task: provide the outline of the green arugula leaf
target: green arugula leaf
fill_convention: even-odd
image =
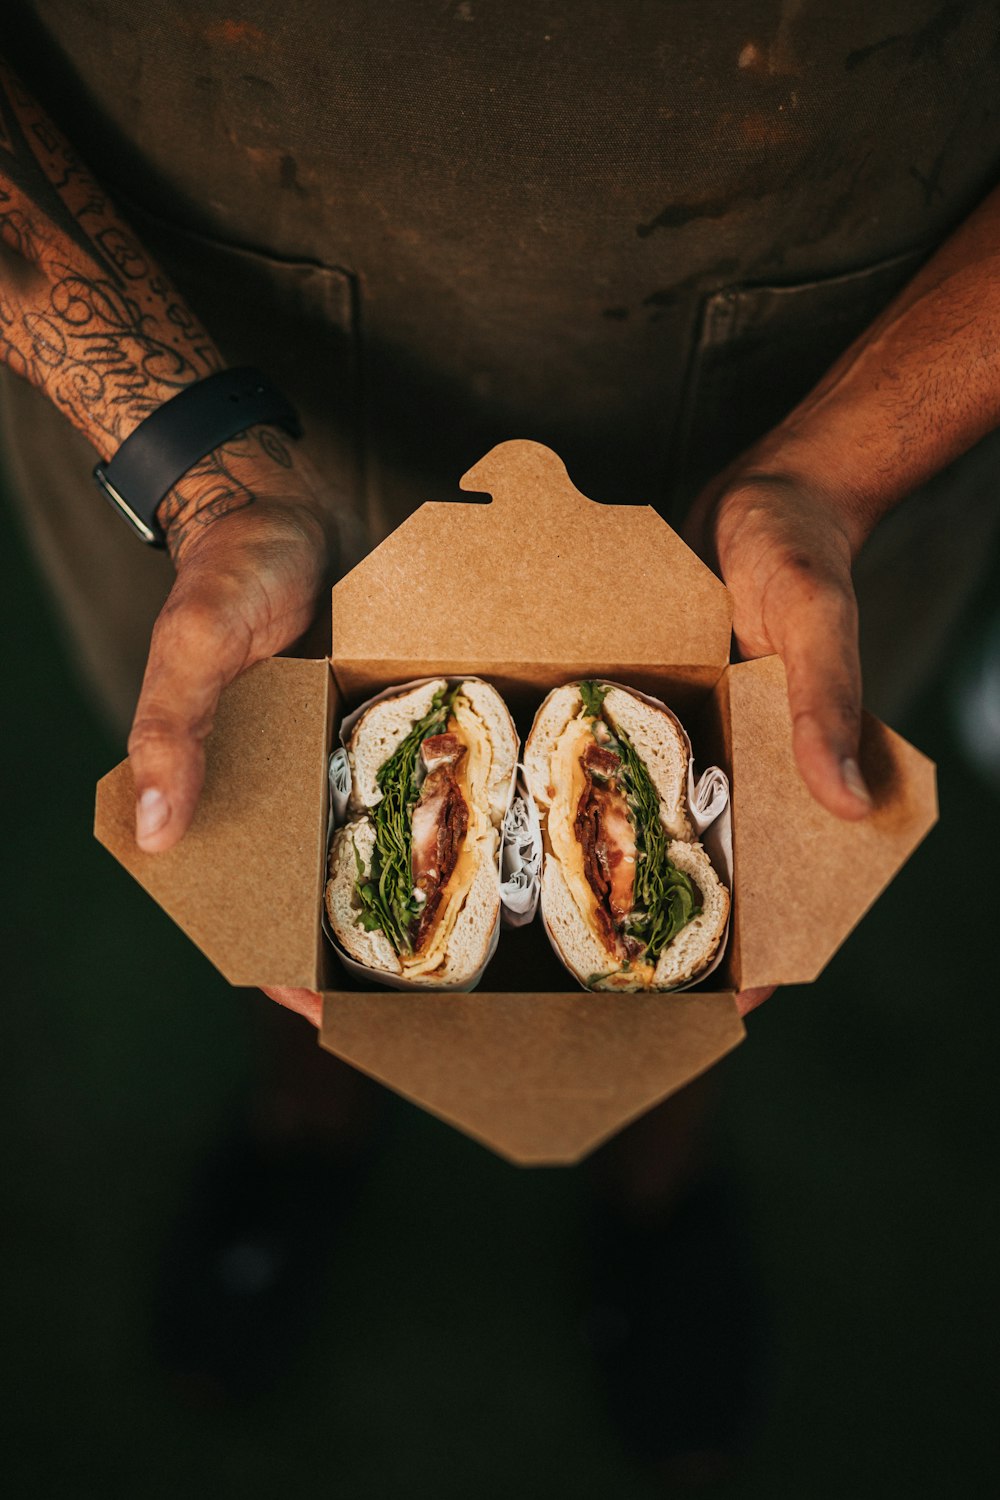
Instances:
[[[611,688],[592,680],[580,681],[578,687],[585,711],[590,718],[600,717],[604,700]]]
[[[412,728],[375,776],[383,796],[371,815],[376,830],[371,869],[366,872],[355,845],[355,853],[358,876],[354,887],[361,909],[358,921],[366,931],[382,930],[397,953],[412,953],[411,929],[421,907],[414,897],[412,873],[412,813],[419,795],[418,769],[420,747],[424,739],[446,730],[460,682],[437,691],[427,712]]]
[[[620,780],[635,824],[637,853],[634,911],[625,929],[646,945],[646,961],[654,964],[665,947],[702,909],[697,889],[689,876],[673,865],[668,856],[668,839],[660,818],[658,796],[646,767],[625,732],[615,728],[613,732],[621,762]]]

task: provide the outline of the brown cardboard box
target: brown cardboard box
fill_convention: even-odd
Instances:
[[[814,803],[795,770],[783,668],[775,657],[730,666],[731,602],[724,586],[649,507],[603,506],[577,493],[555,453],[521,440],[499,445],[462,479],[463,489],[492,493],[491,504],[426,504],[333,589],[333,661],[272,660],[252,668],[225,693],[208,747],[206,785],[193,827],[181,844],[167,854],[145,855],[134,844],[133,786],[126,761],[98,786],[95,834],[235,985],[298,985],[323,991],[322,1045],[515,1162],[570,1163],[728,1053],[745,1035],[733,998],[736,989],[813,980],[936,820],[934,765],[880,722],[866,716],[860,760],[877,805],[863,823],[841,823]],[[386,992],[352,979],[339,965],[320,928],[327,827],[327,756],[342,712],[385,686],[428,674],[474,672],[496,682],[526,733],[534,707],[551,687],[581,676],[611,677],[657,694],[677,709],[692,737],[697,764],[720,763],[732,780],[734,912],[727,955],[708,992],[637,996],[582,993],[551,952],[540,921],[504,934],[480,990],[470,995]]]

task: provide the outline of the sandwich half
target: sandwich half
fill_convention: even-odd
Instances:
[[[728,924],[730,898],[693,831],[687,811],[689,745],[675,716],[621,687],[585,680],[553,690],[540,706],[525,746],[524,773],[542,819],[544,848],[541,883],[542,919],[563,962],[587,988],[630,991],[672,989],[694,980],[714,959]]]
[[[456,681],[438,678],[382,699],[360,716],[346,745],[353,779],[348,822],[336,831],[331,847],[325,906],[334,935],[345,952],[368,969],[427,987],[471,985],[488,956],[500,913],[499,841],[501,824],[510,800],[519,746],[511,716],[496,689],[479,679]]]

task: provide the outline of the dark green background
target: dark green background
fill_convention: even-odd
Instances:
[[[656,1492],[622,1454],[578,1328],[584,1177],[576,1171],[517,1171],[401,1101],[391,1104],[388,1137],[367,1198],[331,1267],[308,1348],[282,1389],[254,1407],[194,1410],[179,1403],[149,1352],[148,1309],[159,1247],[196,1161],[236,1109],[251,1072],[246,1010],[264,1001],[231,989],[90,836],[94,781],[123,753],[94,719],[70,672],[53,618],[12,517],[4,511],[1,603],[5,649],[3,948],[0,1313],[6,1493],[34,1497],[315,1496],[551,1497],[639,1500]],[[718,1151],[735,1166],[751,1208],[749,1223],[771,1304],[779,1358],[777,1391],[749,1467],[720,1494],[808,1499],[995,1494],[997,1419],[998,1043],[996,856],[1000,803],[963,762],[951,728],[950,684],[938,680],[902,730],[939,761],[942,822],[815,986],[781,992],[751,1019],[749,1041],[725,1063]],[[961,639],[967,653],[990,613],[989,595],[972,606]]]

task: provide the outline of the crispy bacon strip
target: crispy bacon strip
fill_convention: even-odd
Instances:
[[[614,752],[595,744],[587,746],[580,761],[587,774],[586,783],[578,804],[574,830],[583,852],[585,874],[598,902],[595,918],[601,937],[609,951],[619,957],[629,956],[619,926],[634,906],[636,855],[635,833],[625,798],[612,778],[621,761]],[[603,779],[595,782],[595,774]]]
[[[446,732],[423,739],[420,749],[420,755],[427,770],[432,771],[441,765],[457,765],[465,753],[465,746],[454,732]]]
[[[585,770],[605,780],[613,776],[618,770],[620,766],[620,757],[612,750],[603,747],[593,741],[585,749],[581,757],[581,762]]]
[[[455,868],[468,827],[468,808],[457,777],[457,767],[467,750],[456,735],[448,733],[427,738],[421,746],[421,754],[428,769],[413,815],[411,840],[413,885],[424,897],[414,939],[414,951],[419,953],[430,935],[445,888]]]

